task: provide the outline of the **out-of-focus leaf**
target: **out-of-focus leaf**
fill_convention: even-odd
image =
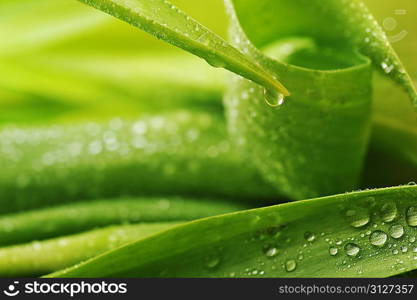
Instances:
[[[217,200],[195,199],[175,197],[151,197],[147,198],[122,198],[99,200],[71,204],[25,212],[0,216],[0,246],[21,243],[75,233],[101,226],[126,223],[139,223],[181,221],[190,220],[244,209],[249,207],[235,202]]]
[[[197,58],[171,55],[147,56],[138,55],[122,57],[115,54],[109,56],[89,55],[79,56],[75,55],[39,54],[36,58],[7,60],[0,63],[2,70],[8,75],[0,78],[0,87],[3,93],[0,97],[0,107],[2,111],[0,123],[34,123],[88,121],[107,119],[116,116],[130,118],[136,118],[142,114],[157,113],[182,107],[191,110],[221,112],[222,77],[195,63]]]
[[[30,52],[37,48],[44,47],[51,43],[56,43],[63,39],[67,39],[84,31],[93,29],[95,27],[101,25],[109,19],[101,14],[92,12],[86,9],[74,1],[58,0],[21,0],[17,1],[9,0],[3,0],[0,4],[0,18],[1,22],[0,31],[0,58],[8,56],[14,56]]]
[[[0,132],[0,164],[2,168],[0,175],[0,212],[5,213],[88,199],[116,197],[124,195],[182,195],[232,197],[241,200],[250,199],[260,204],[264,199],[276,200],[276,194],[270,186],[265,183],[255,168],[242,157],[229,142],[222,118],[206,114],[183,111],[166,115],[158,115],[133,121],[127,121],[117,118],[113,119],[106,123],[90,123],[75,125],[23,129],[11,127]]]
[[[128,243],[145,237],[178,224],[178,222],[167,222],[163,223],[128,225],[122,225],[99,229],[79,234],[52,239],[39,242],[37,241],[32,243],[0,248],[0,277],[34,276],[41,275],[56,270],[70,266],[77,263]]]

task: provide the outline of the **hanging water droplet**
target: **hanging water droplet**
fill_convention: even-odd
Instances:
[[[338,254],[338,249],[335,247],[330,247],[329,250],[329,254],[332,256],[334,256]]]
[[[356,210],[350,209],[352,210],[347,210],[345,215],[347,219],[347,220],[351,226],[357,228],[362,227],[368,224],[370,220],[370,218],[369,214],[366,210],[358,209],[360,210]]]
[[[291,272],[295,270],[297,266],[297,265],[296,261],[291,259],[292,260],[287,260],[285,264],[285,268],[287,272]]]
[[[397,215],[397,208],[395,203],[391,202],[387,203],[386,203],[381,207],[380,214],[381,218],[383,221],[388,223],[393,221]]]
[[[373,232],[372,233],[369,238],[370,243],[375,246],[380,247],[384,246],[386,242],[388,237],[386,233],[382,231],[378,230],[377,230]]]
[[[412,206],[408,208],[406,212],[406,220],[408,225],[413,227],[417,226],[417,207],[413,206]]]
[[[404,229],[403,226],[398,224],[399,225],[394,225],[390,227],[389,232],[391,237],[397,239],[402,237],[404,233]]]
[[[350,256],[357,256],[359,254],[360,250],[359,246],[353,243],[349,243],[345,245],[344,249],[347,255]]]
[[[284,104],[285,100],[285,99],[284,95],[274,90],[270,89],[264,89],[264,98],[266,103],[271,107],[278,107]]]
[[[312,242],[316,239],[316,237],[314,233],[307,231],[306,233],[305,231],[304,237],[307,241]]]

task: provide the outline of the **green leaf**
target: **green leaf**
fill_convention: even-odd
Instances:
[[[233,202],[227,201],[173,197],[149,197],[147,198],[119,198],[77,203],[7,215],[0,216],[0,233],[1,237],[0,244],[2,246],[21,243],[75,233],[101,226],[105,226],[114,224],[129,223],[184,221],[245,209],[247,206]]]
[[[181,225],[125,246],[65,270],[48,275],[48,277],[220,277],[386,277],[402,273],[417,268],[416,258],[417,212],[417,185],[364,191],[296,202],[202,219]]]
[[[187,15],[169,2],[164,0],[148,0],[144,1],[128,0],[79,0],[82,2],[92,6],[127,22],[159,38],[187,51],[203,58],[210,64],[216,67],[222,67],[252,80],[257,83],[264,86],[268,89],[276,91],[286,96],[290,93],[280,82],[248,56],[237,50],[220,37],[209,30]]]
[[[128,243],[145,237],[179,224],[178,222],[167,222],[163,223],[113,226],[69,236],[65,236],[40,242],[36,241],[32,243],[0,248],[0,276],[5,277],[30,276],[36,276],[67,267],[79,262],[95,256]]]
[[[250,200],[258,205],[264,201],[277,200],[276,192],[264,182],[255,168],[242,157],[230,143],[227,138],[223,121],[220,117],[202,113],[191,113],[187,111],[181,111],[164,115],[149,116],[133,121],[115,118],[107,122],[89,123],[41,128],[36,127],[30,128],[9,127],[0,131],[0,164],[2,168],[0,175],[0,214],[84,200],[117,197],[124,195],[136,196],[145,195],[190,195],[204,197],[237,198],[241,201]]]

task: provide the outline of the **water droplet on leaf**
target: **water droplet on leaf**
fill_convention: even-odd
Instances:
[[[377,230],[373,232],[372,233],[369,238],[371,244],[375,246],[380,247],[384,246],[386,242],[388,237],[386,233],[382,231],[378,230]]]
[[[344,249],[347,255],[350,256],[357,256],[359,254],[360,250],[359,246],[353,243],[349,243],[345,245]]]
[[[291,272],[295,270],[297,266],[297,265],[296,261],[291,259],[292,260],[287,260],[285,264],[285,268],[287,272]]]
[[[370,220],[370,218],[369,213],[365,210],[360,209],[358,210],[352,210],[354,209],[346,211],[346,217],[348,221],[351,226],[357,228],[362,227],[368,224]]]
[[[278,253],[278,249],[275,247],[267,247],[264,251],[265,255],[268,257],[275,257]]]
[[[209,257],[206,262],[206,266],[211,269],[214,268],[219,265],[220,261],[220,259],[218,257],[214,256],[213,257]]]
[[[337,255],[338,251],[339,250],[335,247],[330,247],[329,249],[329,253],[332,257],[333,256]]]
[[[307,231],[306,233],[305,231],[304,237],[307,241],[312,242],[316,239],[316,237],[314,233]]]
[[[412,206],[408,208],[406,212],[406,220],[408,225],[413,227],[417,226],[417,207],[413,206]]]
[[[385,203],[381,208],[380,213],[381,218],[383,221],[388,223],[393,221],[395,218],[397,214],[397,208],[395,204],[396,203],[390,202],[389,203]]]
[[[394,225],[390,227],[389,232],[391,237],[397,239],[402,237],[404,233],[404,229],[402,225]]]

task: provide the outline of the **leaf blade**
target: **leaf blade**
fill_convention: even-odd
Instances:
[[[117,0],[80,0],[80,1],[121,19],[157,37],[185,50],[203,58],[210,64],[214,66],[220,66],[250,79],[267,88],[275,90],[286,96],[290,95],[288,91],[281,83],[249,57],[237,50],[225,41],[191,18],[167,1],[162,0],[142,1],[137,1],[129,0],[125,1]]]
[[[48,275],[48,277],[101,277],[105,276],[173,277],[365,277],[381,277],[390,276],[417,268],[412,252],[413,241],[409,242],[409,238],[416,235],[415,205],[417,204],[417,186],[403,186],[345,194],[289,203],[270,207],[218,216],[191,222],[152,236],[139,242],[131,244],[63,271]],[[404,232],[400,237],[396,235],[388,236],[387,241],[382,248],[371,244],[371,234],[379,230],[389,233],[392,225],[403,225]],[[352,209],[367,209],[367,215],[353,214]],[[328,253],[331,247],[338,247],[335,255]],[[295,263],[295,268],[288,268],[288,262]],[[359,247],[358,252],[352,250],[352,245]],[[171,245],[168,252],[163,245]],[[127,267],[126,261],[135,261]],[[276,246],[276,251],[267,251]],[[398,259],[403,261],[402,265],[397,263]],[[201,232],[207,233],[201,237]],[[303,256],[300,260],[300,250]]]

